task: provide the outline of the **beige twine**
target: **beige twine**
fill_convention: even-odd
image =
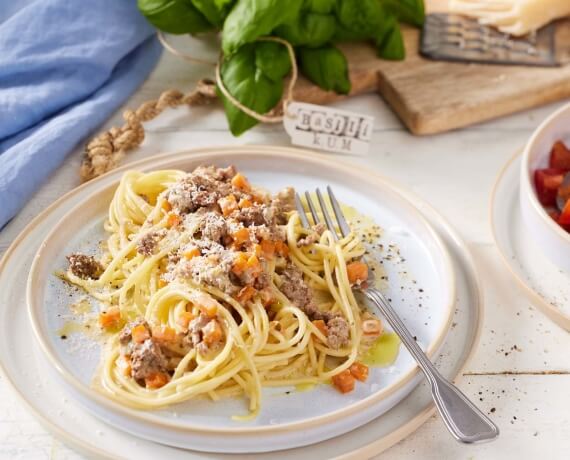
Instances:
[[[186,95],[177,90],[168,90],[162,93],[158,99],[145,102],[135,111],[131,110],[126,110],[123,115],[126,123],[121,127],[113,127],[109,130],[97,136],[86,145],[84,159],[80,169],[81,181],[87,181],[103,174],[115,168],[126,153],[140,146],[144,139],[145,133],[142,123],[153,119],[169,107],[173,108],[183,105],[192,107],[208,105],[216,99],[216,84],[225,97],[243,112],[261,122],[268,123],[277,123],[283,120],[283,115],[273,115],[275,108],[266,114],[260,114],[245,106],[232,96],[225,87],[222,81],[220,72],[221,62],[216,63],[192,57],[181,52],[168,43],[164,35],[159,31],[158,37],[163,46],[172,54],[189,61],[209,65],[216,66],[216,83],[208,79],[200,80],[194,90]],[[287,48],[292,65],[292,70],[286,97],[283,103],[283,108],[287,116],[292,116],[286,112],[288,104],[293,101],[293,90],[298,76],[298,72],[293,47],[286,41],[276,37],[261,37],[258,41],[273,41],[283,44]]]

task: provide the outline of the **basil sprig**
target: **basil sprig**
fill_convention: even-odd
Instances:
[[[405,48],[399,22],[403,22],[419,27],[423,24],[425,14],[423,0],[138,0],[139,9],[157,29],[174,34],[197,34],[213,30],[221,31],[223,56],[221,74],[224,85],[234,98],[244,105],[261,114],[268,112],[279,103],[283,92],[283,79],[290,71],[291,63],[286,49],[282,44],[256,40],[265,36],[276,36],[287,40],[295,49],[301,73],[321,88],[343,94],[349,93],[351,87],[346,57],[333,43],[348,41],[366,41],[375,45],[379,58],[400,60],[405,58]],[[222,98],[231,132],[237,136],[254,126],[257,122],[220,94]]]

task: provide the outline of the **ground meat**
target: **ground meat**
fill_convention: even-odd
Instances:
[[[130,322],[125,325],[121,331],[119,335],[119,341],[121,345],[127,346],[132,339],[132,329],[137,326],[144,325],[149,332],[150,330],[149,325],[143,317],[138,319]]]
[[[137,344],[133,347],[133,351],[131,355],[131,365],[133,378],[138,381],[143,380],[153,374],[160,372],[162,373],[167,372],[168,362],[159,345],[154,342],[152,337],[141,344]]]
[[[315,243],[319,241],[321,236],[324,231],[326,227],[323,223],[319,223],[312,227],[312,232],[308,235],[297,242],[297,247],[307,246]]]
[[[171,186],[166,194],[166,198],[176,211],[180,213],[185,213],[192,212],[201,207],[209,207],[215,205],[220,198],[229,194],[232,190],[231,184],[227,181],[229,172],[227,169],[221,170],[212,166],[206,167],[201,166],[197,168],[191,173],[188,174]]]
[[[78,253],[77,253],[66,256],[69,263],[69,268],[74,275],[84,279],[98,279],[103,272],[103,268],[99,262],[94,257]]]
[[[210,213],[205,214],[203,218],[200,223],[199,228],[202,234],[202,237],[218,243],[226,236],[228,232],[227,223],[225,219],[220,215],[213,212],[208,212]]]
[[[212,286],[217,287],[226,293],[232,295],[240,289],[232,283],[229,275],[233,264],[233,254],[229,251],[225,250],[223,254],[217,255],[198,256],[193,258],[189,261],[182,259],[172,273],[173,277],[190,278],[199,284],[204,283]]]
[[[274,199],[273,202],[274,205],[280,213],[284,213],[292,211],[295,207],[295,190],[291,187],[287,187],[279,192]]]
[[[305,311],[306,306],[314,306],[313,295],[312,291],[304,281],[302,271],[296,266],[290,263],[281,274],[282,285],[279,288],[284,295],[295,305]]]
[[[263,214],[263,207],[259,206],[254,206],[242,209],[234,217],[240,222],[241,222],[247,227],[255,225],[267,225],[266,221]]]
[[[347,321],[343,318],[339,316],[336,316],[331,319],[327,321],[327,341],[329,346],[334,349],[337,349],[348,344],[349,340],[349,327]]]
[[[147,257],[153,255],[157,245],[160,240],[166,235],[166,231],[164,230],[151,231],[147,232],[139,241],[137,245],[137,252]]]
[[[286,231],[284,227],[276,225],[269,227],[265,225],[258,226],[253,226],[249,227],[256,239],[259,240],[284,241],[286,238]]]

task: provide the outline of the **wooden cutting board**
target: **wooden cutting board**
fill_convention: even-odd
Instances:
[[[408,28],[404,30],[407,54],[407,59],[398,62],[381,60],[376,55],[373,47],[365,44],[346,44],[341,47],[348,59],[353,95],[376,91],[393,109],[412,133],[421,135],[438,133],[469,125],[570,97],[570,65],[553,68],[546,68],[477,64],[435,61],[423,58],[418,54],[419,40],[419,30]],[[337,94],[321,90],[302,78],[295,86],[295,99],[318,104],[325,104],[343,98]],[[570,20],[567,27],[559,28],[561,40],[570,43]]]

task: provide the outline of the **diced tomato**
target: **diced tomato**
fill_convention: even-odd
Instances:
[[[349,369],[353,377],[362,382],[364,382],[368,379],[369,370],[368,366],[365,365],[359,362],[354,362]]]
[[[153,389],[157,389],[162,387],[167,384],[169,380],[169,376],[166,373],[158,372],[152,374],[145,378],[145,382],[146,388]]]
[[[155,338],[158,342],[167,343],[171,343],[175,341],[176,337],[176,332],[173,328],[166,326],[156,326],[152,328],[152,336],[154,340]]]
[[[351,374],[350,370],[347,369],[332,377],[332,381],[334,386],[342,393],[346,393],[350,392],[354,389],[355,383],[355,377]]]
[[[570,170],[570,151],[562,141],[557,141],[553,146],[551,150],[549,164],[550,168],[561,169],[566,171]]]
[[[131,333],[133,341],[137,343],[142,343],[146,341],[146,340],[150,338],[150,333],[146,326],[142,324],[140,324],[132,328]]]
[[[358,284],[364,282],[368,279],[368,267],[365,263],[361,262],[352,262],[347,265],[348,280],[352,284]]]
[[[120,326],[121,318],[120,311],[118,307],[112,307],[105,311],[99,314],[99,322],[100,326],[106,329],[109,329]]]
[[[537,195],[540,202],[543,206],[555,206],[556,202],[557,191],[564,179],[564,170],[548,168],[546,169],[539,169],[535,171],[534,178]]]
[[[563,226],[567,226],[570,225],[570,200],[568,201],[567,201],[565,206],[558,220],[558,223]]]

